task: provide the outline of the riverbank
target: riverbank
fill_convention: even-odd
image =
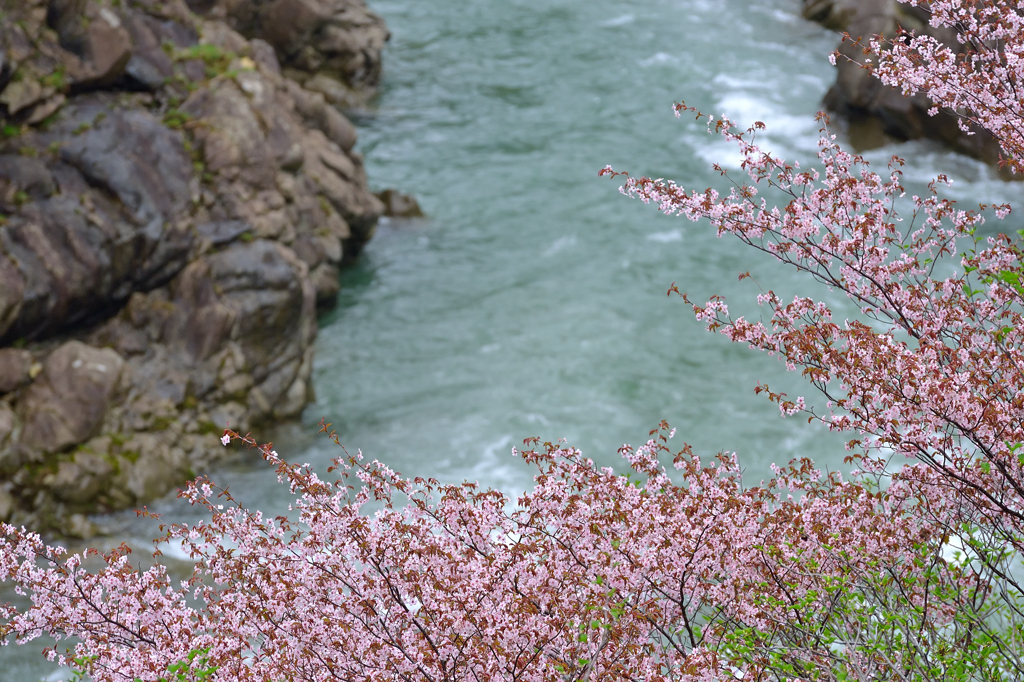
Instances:
[[[0,35],[0,120],[0,521],[73,537],[87,537],[97,531],[86,514],[140,506],[164,494],[225,455],[218,438],[226,424],[239,431],[298,415],[313,395],[311,378],[318,311],[335,304],[340,266],[355,257],[373,234],[384,204],[369,192],[354,126],[339,110],[363,107],[377,92],[387,28],[360,0],[278,0],[270,3],[209,0],[28,0],[5,0]]]

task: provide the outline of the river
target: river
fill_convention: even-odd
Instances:
[[[800,418],[780,419],[778,408],[752,391],[759,382],[821,405],[802,380],[775,360],[706,332],[682,300],[665,294],[674,281],[696,301],[725,294],[734,310],[756,314],[758,286],[784,294],[821,292],[800,276],[703,225],[660,215],[655,209],[619,195],[616,183],[596,175],[607,164],[634,174],[668,177],[694,189],[722,183],[711,163],[735,164],[736,153],[691,118],[675,119],[670,106],[681,99],[709,113],[769,125],[763,141],[776,155],[812,163],[819,129],[813,117],[834,76],[827,59],[838,38],[799,16],[799,0],[458,0],[379,0],[371,3],[392,29],[383,91],[375,110],[357,121],[372,186],[412,192],[429,217],[421,221],[385,221],[355,266],[344,272],[339,306],[322,318],[315,370],[317,400],[306,409],[302,423],[258,433],[287,458],[325,468],[338,449],[315,431],[325,417],[349,451],[384,461],[403,473],[456,482],[467,478],[514,493],[529,487],[531,472],[509,452],[526,437],[564,438],[602,465],[617,465],[620,444],[641,442],[663,418],[701,455],[736,451],[752,484],[769,474],[769,464],[808,455],[826,467],[842,467],[844,439]],[[910,161],[909,178],[919,182],[942,170],[956,179],[956,196],[969,201],[1019,201],[1021,188],[997,181],[990,169],[924,142],[872,152],[878,162],[896,151]],[[261,460],[241,455],[210,474],[252,505],[277,513],[287,507],[288,494]],[[55,676],[33,645],[2,650],[0,679],[22,682]],[[157,533],[130,514],[99,521],[141,542]],[[197,517],[174,500],[154,504],[170,521]],[[847,304],[830,294],[841,311]]]

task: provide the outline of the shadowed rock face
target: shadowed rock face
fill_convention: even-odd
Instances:
[[[866,149],[882,145],[889,139],[904,140],[926,138],[938,140],[956,150],[994,164],[998,162],[1000,150],[997,141],[986,131],[979,129],[969,136],[959,129],[956,117],[946,111],[932,117],[927,114],[932,105],[922,93],[908,98],[894,88],[886,86],[851,60],[863,58],[862,49],[848,40],[838,47],[840,54],[850,59],[837,59],[837,80],[825,96],[824,105],[849,121],[851,140],[858,149]],[[955,31],[929,27],[927,10],[891,0],[803,0],[803,16],[833,30],[848,33],[851,37],[868,39],[873,36],[894,37],[900,27],[906,30],[930,35],[958,51],[964,48],[957,42]]]
[[[387,36],[382,23],[357,0],[192,2],[176,0],[0,0],[0,126],[0,436],[0,519],[59,533],[92,533],[79,514],[139,505],[168,491],[225,452],[218,439],[226,423],[241,432],[260,422],[297,416],[309,399],[317,307],[332,304],[338,291],[338,268],[370,238],[384,205],[368,191],[361,157],[352,151],[356,130],[326,95],[301,84],[322,75],[363,98],[379,78],[379,50]]]
[[[12,295],[6,303],[9,320],[0,327],[0,339],[39,338],[104,311],[136,290],[153,288],[164,283],[186,264],[194,238],[187,226],[190,209],[189,181],[192,175],[192,162],[184,149],[182,133],[170,130],[148,111],[113,108],[102,96],[87,95],[67,106],[59,123],[33,137],[45,149],[52,143],[60,147],[50,160],[9,154],[0,157],[0,186],[6,184],[0,207],[10,217],[0,232],[0,246],[24,283],[21,300]],[[73,131],[97,121],[90,129],[76,136]]]

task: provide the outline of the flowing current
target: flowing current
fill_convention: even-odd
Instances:
[[[525,438],[565,439],[601,465],[620,466],[619,445],[643,442],[663,418],[701,455],[736,451],[752,484],[770,474],[769,464],[807,455],[829,468],[842,468],[845,439],[801,418],[780,419],[778,408],[752,391],[759,382],[822,407],[823,400],[777,360],[706,332],[685,303],[665,293],[674,282],[696,302],[724,294],[734,312],[757,315],[757,288],[822,296],[844,311],[846,302],[730,238],[719,239],[708,225],[669,217],[617,193],[618,184],[596,175],[607,164],[634,174],[675,179],[687,188],[723,187],[713,162],[737,169],[737,152],[691,118],[674,119],[670,106],[677,100],[744,124],[763,120],[769,129],[758,139],[775,154],[811,166],[819,133],[814,115],[835,74],[827,59],[838,37],[799,16],[799,0],[459,0],[370,0],[392,29],[383,92],[374,110],[357,121],[372,187],[397,187],[418,197],[428,219],[384,222],[356,265],[343,273],[340,304],[322,318],[315,371],[316,401],[306,409],[302,423],[254,433],[292,461],[312,462],[321,472],[340,451],[316,432],[321,417],[330,422],[348,451],[384,461],[402,473],[453,482],[469,479],[516,494],[531,485],[531,472],[509,452]],[[882,165],[893,152],[907,158],[912,183],[944,171],[955,179],[954,196],[968,203],[1020,200],[1020,187],[999,182],[990,169],[925,142],[873,151],[868,157]],[[242,454],[209,474],[248,504],[280,514],[290,497],[261,459]],[[38,641],[0,650],[0,680],[15,682],[62,678],[41,656]],[[96,520],[143,549],[157,531],[127,514]],[[152,506],[170,521],[197,520],[197,513],[169,499]]]

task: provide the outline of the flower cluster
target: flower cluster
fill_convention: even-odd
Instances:
[[[196,480],[181,494],[212,512],[210,522],[169,527],[165,541],[177,541],[198,562],[192,580],[174,587],[160,565],[143,572],[132,570],[122,549],[106,556],[102,570],[84,571],[81,558],[44,546],[37,536],[8,526],[0,528],[0,575],[34,595],[34,606],[21,614],[8,607],[0,633],[26,641],[41,633],[77,638],[76,659],[96,681],[157,680],[167,667],[201,649],[221,680],[546,680],[587,679],[699,680],[729,678],[736,669],[756,671],[768,663],[739,647],[737,629],[753,631],[795,660],[799,651],[809,666],[829,666],[836,658],[828,644],[856,640],[853,624],[834,621],[834,596],[873,575],[895,580],[901,590],[879,587],[911,609],[925,605],[939,583],[916,580],[915,561],[936,561],[921,550],[936,531],[901,508],[910,503],[815,471],[808,461],[778,471],[775,479],[760,488],[743,487],[734,455],[703,462],[686,448],[671,454],[665,425],[643,447],[621,451],[631,476],[599,468],[572,448],[537,441],[518,455],[536,468],[536,486],[514,502],[496,491],[401,477],[379,462],[365,463],[358,457],[337,460],[338,481],[328,485],[306,467],[288,465],[266,446],[261,452],[297,496],[298,518],[267,519],[236,504],[223,505],[211,484]],[[949,603],[920,615],[920,626],[935,631],[951,621]],[[965,596],[972,591],[959,572],[950,570],[939,579]],[[807,629],[831,633],[814,642],[790,625],[796,611]]]

